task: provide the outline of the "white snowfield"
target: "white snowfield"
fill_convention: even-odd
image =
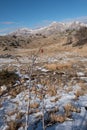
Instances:
[[[72,119],[69,118],[68,120],[63,123],[57,123],[53,125],[46,128],[46,130],[87,130],[87,109],[86,111],[85,106],[87,106],[87,94],[83,96],[80,96],[78,100],[77,101],[73,101],[74,97],[75,97],[74,92],[74,88],[73,91],[69,93],[65,93],[64,90],[61,94],[60,92],[61,98],[55,103],[56,102],[51,102],[51,100],[55,98],[55,96],[51,97],[46,97],[44,100],[46,109],[50,109],[54,107],[58,106],[61,113],[63,110],[63,108],[64,104],[71,103],[76,104],[74,105],[79,106],[80,109],[81,107],[81,113],[79,113],[73,112],[72,115]],[[12,120],[16,120],[15,119],[17,113],[13,114],[15,115],[10,116],[10,117],[5,114],[9,112],[10,111],[12,111],[16,109],[17,106],[19,108],[17,109],[21,112],[26,112],[27,108],[27,102],[25,101],[26,97],[27,99],[28,93],[27,91],[23,92],[22,92],[15,97],[17,98],[11,99],[9,98],[11,97],[7,97],[3,102],[3,106],[0,110],[0,130],[6,130],[7,126],[4,121],[4,115],[5,115],[8,121]],[[38,116],[43,114],[41,113],[43,112],[36,112],[38,113],[31,114],[30,117],[30,122],[33,123],[34,123]],[[31,98],[35,100],[32,100],[32,102],[35,101],[39,103],[40,104],[39,108],[40,108],[42,104],[40,100],[40,99],[37,98],[35,99],[33,94]],[[42,130],[42,127],[40,123],[39,123],[37,128],[35,129],[38,130]],[[15,102],[20,105],[18,105],[18,106],[13,102]],[[21,128],[18,130],[23,130],[23,128]],[[75,86],[72,87],[75,88]],[[79,88],[79,86],[76,87]],[[28,129],[30,130],[30,128]]]

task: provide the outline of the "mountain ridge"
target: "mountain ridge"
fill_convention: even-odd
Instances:
[[[13,48],[31,49],[39,48],[41,46],[47,47],[54,46],[59,46],[64,47],[62,46],[71,47],[82,47],[87,44],[87,24],[86,24],[76,21],[73,22],[63,23],[54,22],[52,23],[48,26],[38,29],[33,30],[31,29],[26,28],[22,28],[18,30],[17,31],[5,36],[0,36],[0,48],[5,51],[8,50],[15,49]]]
[[[36,29],[22,28],[18,29],[15,31],[8,34],[10,35],[14,35],[18,36],[23,35],[21,36],[25,35],[24,36],[36,34],[38,33],[39,35],[40,33],[44,35],[50,35],[54,33],[61,32],[62,32],[68,29],[73,30],[73,29],[77,30],[81,27],[87,27],[87,24],[77,21],[62,23],[64,22],[54,22],[56,21],[53,22],[49,25],[44,27],[38,28],[40,29]]]

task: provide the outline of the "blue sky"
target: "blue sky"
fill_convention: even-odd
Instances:
[[[82,17],[86,17],[87,15],[87,0],[0,0],[0,33],[7,32],[9,30],[14,30],[15,28],[24,27],[28,27],[33,28],[48,24],[49,23],[53,21],[64,21],[68,19],[73,19]]]

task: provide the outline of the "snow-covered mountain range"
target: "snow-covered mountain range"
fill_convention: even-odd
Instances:
[[[81,27],[87,27],[87,24],[77,21],[72,21],[74,22],[68,22],[64,23],[60,22],[53,22],[49,25],[44,27],[38,28],[40,29],[36,29],[22,28],[18,29],[15,31],[9,34],[18,36],[22,35],[27,36],[27,35],[38,34],[50,35],[51,34],[64,31],[68,29],[70,30],[75,29],[77,30]]]

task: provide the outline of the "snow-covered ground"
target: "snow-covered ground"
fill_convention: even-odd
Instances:
[[[61,89],[61,94],[59,91],[58,94],[55,96],[45,96],[45,97],[44,101],[46,110],[49,110],[53,108],[58,107],[59,109],[59,113],[64,112],[64,110],[63,106],[67,104],[67,103],[71,103],[73,104],[80,109],[81,109],[81,111],[80,113],[72,112],[72,118],[67,120],[62,123],[59,123],[53,124],[45,129],[50,130],[64,130],[62,129],[69,130],[87,130],[87,112],[85,108],[87,105],[87,94],[83,95],[85,96],[80,96],[78,100],[74,101],[75,96],[74,91],[75,93],[75,88],[77,89],[81,88],[77,85],[76,86],[72,86],[73,90],[72,92],[66,93],[66,91],[62,91]],[[18,94],[15,98],[11,99],[10,96],[6,96],[6,98],[3,98],[2,103],[3,107],[0,108],[0,130],[5,130],[6,126],[5,122],[5,118],[8,121],[16,120],[17,112],[19,111],[25,113],[26,113],[27,109],[27,104],[26,100],[28,97],[28,90],[25,90],[25,92],[22,92]],[[31,124],[34,124],[38,117],[43,114],[42,113],[41,110],[42,102],[39,98],[35,98],[35,96],[33,93],[31,96],[31,102],[38,102],[40,105],[38,109],[40,110],[40,112],[34,113],[30,115],[30,120]],[[41,122],[39,122],[38,121],[36,130],[41,130],[42,128]],[[52,102],[57,96],[61,96],[58,101],[54,102]],[[7,114],[12,111],[14,111],[16,112],[12,115],[7,115]],[[28,129],[30,130],[32,128],[33,126]],[[24,119],[22,120],[25,120],[25,117],[23,117]],[[17,110],[17,111],[14,110],[18,109]],[[23,130],[23,128],[20,129]]]
[[[61,122],[54,122],[56,123],[51,122],[49,126],[49,127],[46,128],[46,130],[87,130],[87,109],[86,111],[87,105],[87,93],[83,92],[85,93],[83,95],[79,95],[76,99],[76,92],[78,91],[82,91],[82,89],[78,82],[75,82],[74,85],[68,86],[67,83],[62,87],[60,87],[58,83],[58,85],[56,85],[57,91],[56,95],[50,96],[48,92],[48,95],[46,92],[44,99],[43,99],[45,107],[44,113],[45,117],[49,118],[50,114],[48,116],[48,111],[58,108],[58,111],[55,112],[56,115],[63,114],[61,115],[65,114],[65,111],[64,106],[68,104],[71,104],[81,111],[79,112],[71,111],[71,116],[66,118],[64,122],[60,123]],[[1,106],[0,109],[0,130],[7,130],[8,126],[7,127],[7,122],[14,121],[20,121],[25,124],[27,111],[28,93],[28,88],[29,80],[26,81],[26,82],[21,85],[24,87],[24,91],[19,91],[21,92],[14,97],[14,98],[7,94],[4,94],[6,95],[0,97],[1,98],[0,101]],[[29,130],[42,130],[42,124],[41,117],[43,113],[42,112],[42,99],[37,95],[39,94],[35,95],[37,94],[32,92],[34,92],[33,90],[31,93],[31,98],[30,103],[32,104],[37,103],[38,105],[38,107],[34,109],[32,109],[33,111],[29,116],[29,120],[30,124],[32,124],[29,128]],[[84,71],[79,71],[78,69],[77,74],[78,78],[79,76],[79,80],[82,80],[85,84],[87,87],[87,78],[84,73]],[[3,66],[5,63],[9,63],[9,67],[14,60],[13,59],[8,61],[9,60],[1,59],[0,60],[0,64],[1,62]],[[50,63],[55,62],[59,59],[56,57],[57,58],[50,57],[52,58],[44,59],[43,61],[47,60],[49,64]],[[35,68],[39,70],[37,71],[41,71],[47,74],[48,70],[45,68],[39,66]],[[18,72],[17,72],[20,76],[20,77],[28,79],[28,75],[26,74],[23,75]],[[23,114],[23,116],[18,120],[17,115],[18,117],[19,112]],[[41,89],[41,84],[37,84],[38,91],[39,90]],[[6,90],[6,86],[1,86],[2,91]],[[69,58],[65,57],[65,59],[63,61],[66,62],[70,60]],[[20,65],[15,63],[15,64],[12,65],[19,67],[20,69]],[[24,130],[24,127],[21,126],[18,130]],[[38,58],[38,60],[37,63],[39,60]],[[16,85],[15,83],[15,85],[14,88]],[[62,63],[62,61],[60,62]],[[46,89],[46,86],[45,87]]]

